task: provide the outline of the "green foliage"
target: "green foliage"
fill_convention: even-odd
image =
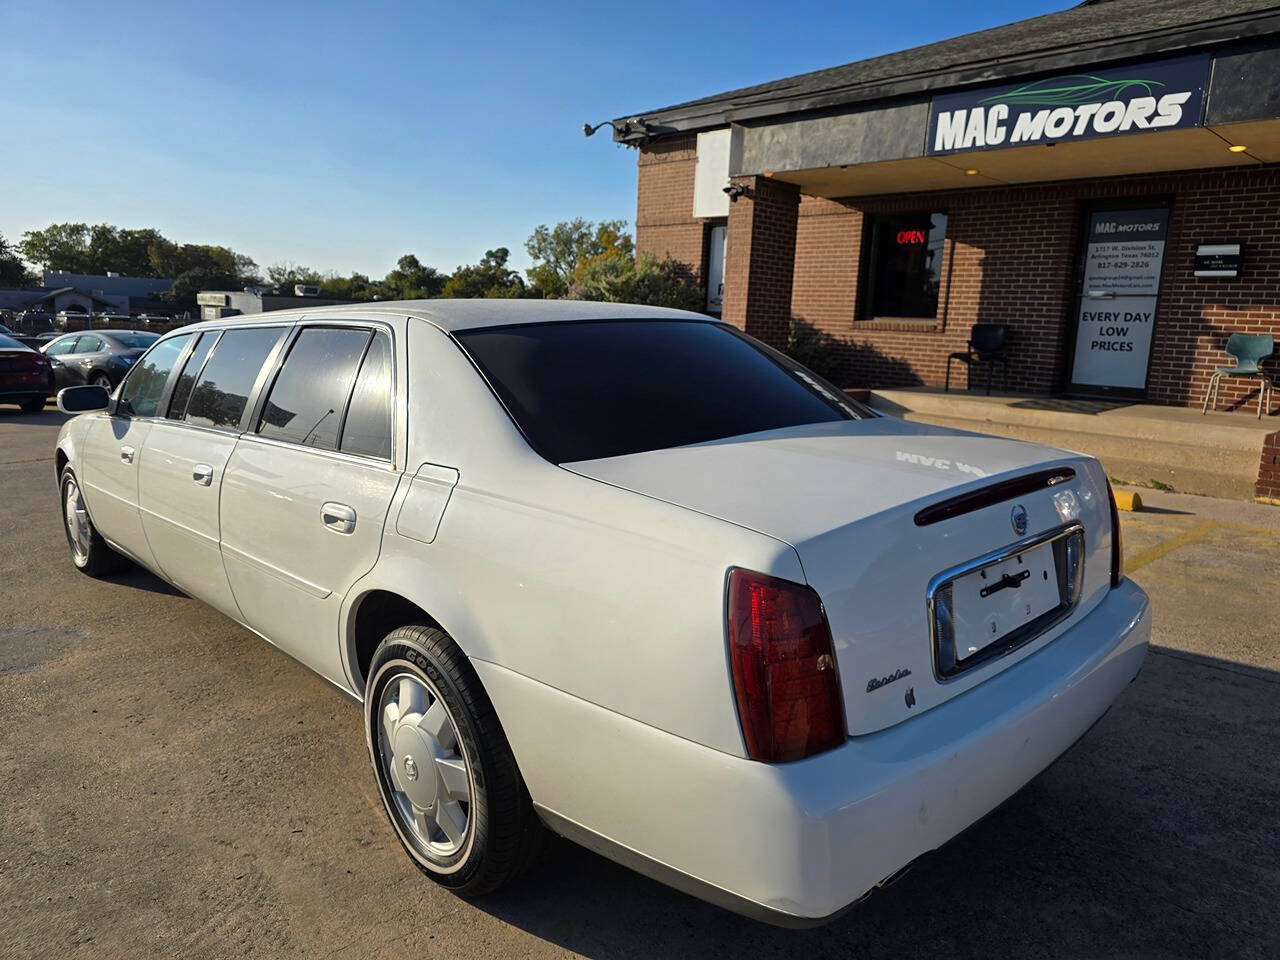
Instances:
[[[109,224],[55,223],[44,229],[26,232],[19,246],[22,255],[29,261],[50,270],[84,274],[104,274],[109,271],[128,276],[152,277],[173,275],[160,272],[155,263],[155,249],[172,243],[153,228],[134,229],[120,228]]]
[[[705,311],[705,292],[685,265],[670,258],[660,260],[643,255],[638,258],[615,256],[597,257],[581,265],[574,275],[569,297],[573,299],[629,303],[680,308],[697,311]]]
[[[540,224],[526,242],[525,247],[534,264],[526,273],[534,289],[546,297],[562,297],[568,294],[576,270],[587,262],[602,258],[633,257],[634,248],[631,236],[623,232],[627,221],[613,220],[596,223],[580,218],[558,223],[552,228]]]
[[[448,278],[434,267],[424,266],[414,254],[406,254],[397,261],[396,268],[388,273],[382,283],[386,299],[409,299],[432,298],[440,296],[444,291]]]
[[[500,247],[486,252],[479,264],[459,266],[444,284],[441,294],[443,298],[512,298],[538,296],[537,292],[528,289],[517,272],[507,267],[509,248]]]
[[[13,245],[0,234],[0,288],[25,287],[35,286],[39,284],[39,279],[29,270]]]
[[[828,334],[818,330],[809,324],[792,317],[789,326],[785,353],[804,366],[828,380],[838,381],[844,373],[842,358],[847,351],[847,345]]]

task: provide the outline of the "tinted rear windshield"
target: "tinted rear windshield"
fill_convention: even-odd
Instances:
[[[148,347],[159,339],[159,335],[151,333],[139,332],[128,332],[124,333],[114,333],[107,336],[124,349],[144,349]]]
[[[19,349],[24,350],[29,349],[24,344],[4,334],[0,334],[0,349]]]
[[[855,419],[865,414],[843,393],[779,353],[770,350],[725,325],[711,322],[638,320],[543,323],[463,331],[457,335],[534,448],[553,463],[568,463],[680,446],[797,425]]]

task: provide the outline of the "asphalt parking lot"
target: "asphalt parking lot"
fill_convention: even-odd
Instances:
[[[52,458],[60,414],[25,415],[0,407],[0,884],[0,957],[440,956],[724,957],[1276,957],[1280,951],[1280,509],[1143,491],[1152,511],[1123,517],[1130,571],[1154,599],[1156,644],[1139,678],[1092,733],[1000,810],[843,918],[817,931],[781,931],[721,912],[564,842],[521,887],[470,905],[426,881],[401,851],[385,818],[366,759],[359,706],[244,629],[140,570],[98,583],[73,570],[60,526]]]

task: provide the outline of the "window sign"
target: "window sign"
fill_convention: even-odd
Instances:
[[[882,318],[936,319],[937,313],[947,221],[945,212],[877,216],[871,219],[868,237],[869,249],[868,277],[869,285],[864,312],[866,319]]]
[[[1090,217],[1077,327],[1072,380],[1077,385],[1136,390],[1145,389],[1169,215],[1167,207],[1139,210],[1095,211]]]

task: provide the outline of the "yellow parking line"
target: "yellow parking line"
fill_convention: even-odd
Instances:
[[[1161,558],[1175,550],[1201,540],[1223,525],[1219,521],[1205,520],[1179,534],[1138,553],[1131,558],[1126,558],[1124,564],[1126,574],[1131,573],[1156,560]]]

